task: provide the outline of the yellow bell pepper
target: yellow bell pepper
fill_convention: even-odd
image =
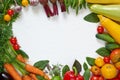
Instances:
[[[116,42],[120,44],[120,25],[110,19],[105,17],[101,15],[98,15],[98,16],[100,20],[101,25],[107,30],[110,35],[114,38]]]
[[[108,4],[120,4],[120,0],[86,0],[86,2],[91,3],[95,3]]]

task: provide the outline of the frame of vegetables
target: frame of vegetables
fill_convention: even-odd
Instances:
[[[109,80],[119,80],[120,78],[120,71],[119,73],[120,67],[120,24],[119,26],[120,18],[120,1],[118,0],[101,0],[101,2],[98,0],[48,0],[0,0],[0,80]],[[37,62],[32,65],[28,63],[29,56],[22,50],[21,49],[16,37],[14,35],[12,30],[12,26],[13,22],[15,22],[20,15],[19,15],[22,9],[23,8],[29,6],[27,5],[33,6],[37,6],[38,4],[42,5],[44,9],[45,13],[48,18],[53,16],[55,15],[59,15],[58,10],[58,4],[60,4],[60,6],[61,12],[65,12],[69,13],[69,8],[75,9],[77,15],[79,11],[83,8],[89,8],[91,11],[91,13],[84,17],[85,20],[90,22],[94,22],[95,23],[100,22],[100,24],[97,28],[96,38],[104,41],[105,42],[105,46],[100,48],[96,50],[96,53],[100,56],[96,58],[86,57],[87,64],[85,62],[82,66],[78,60],[75,60],[72,66],[72,70],[68,65],[61,65],[59,64],[50,66],[49,64],[49,60],[42,60]],[[83,66],[84,72],[83,74],[80,73],[82,69]],[[52,8],[49,7],[49,4],[52,4]]]

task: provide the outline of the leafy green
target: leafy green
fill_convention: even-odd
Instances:
[[[83,75],[84,79],[85,80],[89,80],[90,76],[90,70],[88,69],[86,70],[85,71]]]
[[[42,70],[44,70],[47,65],[48,65],[49,61],[50,60],[42,60],[37,62],[33,65],[36,67]]]
[[[99,22],[99,17],[98,19],[97,14],[93,13],[92,13],[88,14],[88,15],[84,17],[84,21],[85,19],[86,21],[95,23]]]
[[[29,57],[23,50],[19,49],[20,50],[16,50],[17,53],[22,55],[24,58],[29,59]]]
[[[0,72],[3,72],[4,70],[3,63],[4,65],[3,61],[0,61]]]
[[[105,56],[109,56],[110,55],[110,51],[105,48],[106,47],[102,47],[98,49],[97,48],[96,53],[104,57]]]
[[[70,69],[68,65],[65,65],[62,70],[62,76],[64,76],[64,74],[68,71],[70,71]]]
[[[88,69],[88,65],[84,62],[83,66],[84,70],[84,71]]]
[[[80,62],[77,60],[75,60],[73,66],[71,67],[75,67],[77,70],[78,75],[81,71],[82,70]]]
[[[95,59],[90,57],[86,57],[86,59],[89,65],[92,66],[95,64]]]
[[[37,79],[40,80],[45,80],[44,77],[37,75],[36,74]]]

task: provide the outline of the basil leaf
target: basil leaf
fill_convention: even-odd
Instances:
[[[84,71],[88,69],[88,65],[84,62],[83,66],[84,70]]]
[[[97,55],[98,53],[99,55],[104,57],[105,56],[109,56],[110,55],[110,51],[105,48],[106,47],[102,47],[96,50]]]
[[[70,71],[70,69],[68,65],[65,65],[62,70],[62,75],[64,78],[64,74],[68,71]]]
[[[84,73],[83,75],[84,79],[85,80],[89,80],[90,76],[90,70],[88,68]]]
[[[91,13],[84,17],[84,21],[85,19],[86,21],[95,23],[99,22],[99,18],[98,18],[97,14],[93,13]]]
[[[48,65],[49,61],[47,60],[42,60],[37,62],[33,65],[36,67],[42,70],[44,70],[47,65]]]
[[[81,65],[79,61],[77,60],[76,59],[72,67],[75,67],[77,70],[78,75],[80,73],[82,68],[81,69]]]
[[[89,65],[91,66],[95,65],[95,59],[90,57],[86,57],[86,59]]]

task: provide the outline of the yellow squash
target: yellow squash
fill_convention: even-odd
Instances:
[[[120,4],[120,0],[86,0],[86,2],[91,3],[95,3],[108,4]]]
[[[116,42],[120,44],[120,25],[110,19],[105,17],[101,15],[98,15],[98,16],[100,20],[101,25],[107,30],[110,35],[114,38]]]

